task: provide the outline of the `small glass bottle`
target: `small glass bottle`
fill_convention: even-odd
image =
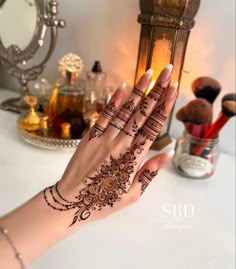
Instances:
[[[84,109],[84,100],[85,92],[83,88],[80,88],[77,80],[78,78],[78,74],[75,70],[75,72],[67,70],[66,69],[66,73],[65,82],[59,87],[58,92],[58,101],[57,99],[58,105],[58,114],[62,113],[68,110],[74,110],[83,113]]]
[[[48,137],[48,116],[44,115],[46,116],[42,116],[40,119],[40,127],[39,131],[40,135],[44,137]]]
[[[86,91],[86,95],[85,108],[86,112],[88,112],[92,109],[99,113],[103,110],[105,103],[106,94],[105,93],[105,83],[107,75],[107,74],[102,71],[101,61],[95,61],[92,70],[87,72]]]
[[[197,137],[191,136],[186,130],[182,136],[176,141],[175,152],[172,162],[174,167],[177,171],[179,173],[184,176],[191,178],[198,179],[202,179],[210,177],[214,173],[219,155],[220,151],[219,146],[219,141],[218,137],[213,139],[205,139]]]

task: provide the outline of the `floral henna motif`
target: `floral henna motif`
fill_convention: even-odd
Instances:
[[[147,117],[146,111],[144,110],[146,110],[148,105],[147,98],[146,96],[145,98],[143,98],[142,102],[140,104],[140,112],[143,116]]]
[[[101,126],[96,123],[95,124],[90,131],[89,138],[89,140],[92,140],[94,138],[99,137],[104,133],[106,129],[105,128]]]
[[[151,172],[150,170],[146,169],[141,173],[140,177],[139,175],[138,183],[139,181],[142,185],[141,186],[141,194],[143,194],[145,190],[154,177],[158,174],[158,170],[154,171]]]
[[[127,135],[131,137],[135,137],[139,132],[140,130],[136,121],[135,119],[134,122],[132,126],[132,133],[131,133],[128,131],[124,129],[123,132]]]
[[[131,101],[127,101],[121,108],[117,116],[118,118],[127,123],[130,118],[130,117],[134,112],[136,109],[134,102],[134,100],[129,100]]]
[[[161,130],[161,129],[165,122],[167,117],[167,113],[165,109],[165,104],[163,103],[155,110],[141,130],[140,133],[142,136],[151,141],[154,141],[156,137]]]
[[[80,191],[73,202],[69,201],[62,197],[56,185],[45,189],[44,192],[44,199],[49,206],[55,210],[61,211],[76,210],[73,220],[70,226],[74,225],[77,222],[88,219],[92,212],[96,210],[101,210],[105,207],[108,206],[112,207],[115,203],[121,200],[121,196],[126,193],[127,189],[130,184],[130,176],[134,172],[136,164],[136,155],[141,153],[146,140],[143,141],[143,142],[133,145],[127,152],[116,159],[111,156],[109,162],[105,161],[94,177],[89,177],[85,182],[85,188]]]
[[[114,102],[110,103],[109,103],[105,108],[102,113],[102,114],[106,119],[110,120],[115,116],[117,111],[117,107],[115,106]]]

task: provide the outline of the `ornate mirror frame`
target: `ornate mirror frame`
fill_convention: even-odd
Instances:
[[[23,97],[29,93],[29,90],[27,86],[29,81],[37,79],[38,75],[42,73],[45,67],[46,63],[49,59],[52,54],[56,44],[58,33],[58,28],[65,28],[65,21],[57,19],[58,9],[58,1],[54,0],[35,0],[37,11],[37,19],[36,28],[32,39],[28,46],[25,49],[21,50],[17,45],[13,44],[6,48],[4,46],[0,37],[0,64],[7,70],[10,75],[14,77],[18,80],[20,84],[22,89],[22,93],[19,98],[15,98],[9,99],[0,104],[0,108],[4,110],[8,110],[16,112],[21,112],[24,105]],[[27,61],[33,58],[36,53],[43,45],[46,32],[48,28],[50,31],[50,40],[48,50],[46,55],[40,63],[33,66],[27,68]]]

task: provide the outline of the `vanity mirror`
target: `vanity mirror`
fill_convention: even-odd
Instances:
[[[64,20],[57,19],[58,9],[58,1],[54,0],[0,0],[0,64],[7,70],[9,74],[17,79],[21,86],[21,95],[19,98],[9,99],[0,104],[0,109],[9,110],[16,112],[20,112],[24,106],[23,97],[29,93],[28,84],[29,81],[34,80],[41,74],[55,47],[58,33],[58,27],[63,28],[65,24]],[[44,57],[41,62],[33,65],[30,62],[38,51],[44,47],[45,36],[47,31],[50,31],[50,39],[48,47]]]

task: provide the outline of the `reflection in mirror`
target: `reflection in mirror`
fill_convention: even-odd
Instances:
[[[9,74],[17,79],[21,86],[21,96],[18,98],[12,98],[7,100],[0,104],[0,108],[4,110],[10,110],[16,112],[21,112],[25,108],[24,96],[29,94],[28,82],[37,79],[38,75],[42,73],[55,47],[58,33],[58,28],[63,28],[65,24],[64,20],[57,19],[58,9],[58,0],[0,0],[0,65],[6,68]],[[35,64],[30,61],[41,47],[46,52],[44,58]],[[44,46],[44,40],[46,32],[49,31],[50,37],[45,50]]]
[[[5,0],[1,7],[0,20],[0,38],[5,48],[7,48],[13,44],[18,46],[23,51],[29,44],[34,34],[36,26],[37,18],[37,11],[36,6],[34,0]]]

